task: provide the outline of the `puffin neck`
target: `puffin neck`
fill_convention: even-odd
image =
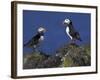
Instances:
[[[38,34],[43,35],[45,34],[42,32]]]

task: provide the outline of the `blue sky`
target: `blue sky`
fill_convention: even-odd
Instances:
[[[68,44],[70,41],[70,39],[65,32],[65,26],[61,23],[65,20],[63,19],[69,18],[71,19],[76,30],[79,32],[82,39],[82,42],[77,41],[77,44],[82,45],[82,44],[86,44],[90,42],[90,25],[91,27],[90,22],[91,18],[89,13],[79,13],[63,12],[59,12],[43,11],[23,10],[23,40],[24,44],[28,42],[37,32],[37,30],[41,25],[43,26],[45,26],[43,27],[47,29],[47,31],[44,36],[45,36],[45,38],[43,42],[42,42],[40,47],[38,48],[41,50],[45,52],[46,53],[51,54],[55,53],[56,50],[65,44]],[[24,52],[31,52],[32,50],[32,49],[24,47]]]

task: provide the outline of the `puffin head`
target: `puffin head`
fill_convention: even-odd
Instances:
[[[64,25],[68,25],[72,24],[72,21],[71,20],[67,18],[67,20],[66,18],[63,22]]]
[[[39,27],[37,31],[39,32],[37,33],[45,33],[46,31],[46,29],[42,27]]]

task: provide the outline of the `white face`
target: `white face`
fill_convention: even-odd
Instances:
[[[46,32],[46,29],[42,27],[40,27],[39,29],[38,27],[38,32]]]
[[[65,19],[64,22],[64,24],[70,24],[71,21],[69,19]]]

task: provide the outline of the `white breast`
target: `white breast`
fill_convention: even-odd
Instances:
[[[40,37],[39,41],[43,41],[44,40],[44,36],[40,36]]]
[[[67,34],[71,39],[72,41],[72,37],[69,33],[70,31],[68,25],[66,28],[66,32]]]

